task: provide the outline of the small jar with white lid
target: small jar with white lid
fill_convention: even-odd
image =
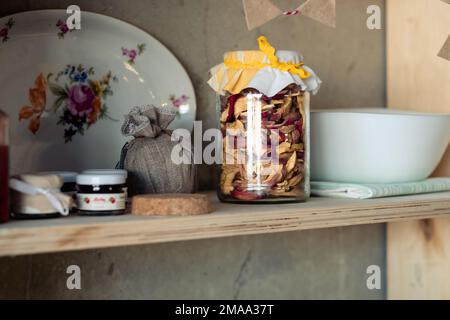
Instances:
[[[125,213],[126,205],[126,175],[108,174],[104,173],[100,174],[88,174],[84,173],[77,176],[77,207],[80,214],[87,215],[119,215]]]
[[[126,170],[120,169],[87,169],[89,170],[84,170],[83,169],[82,174],[97,174],[116,175],[122,175],[126,178],[128,177],[128,173]]]
[[[86,174],[105,175],[121,175],[125,177],[125,181],[127,181],[128,177],[128,171],[123,169],[87,169],[89,170],[84,170],[83,169],[82,174]],[[125,190],[127,201],[128,199],[128,188],[125,182],[124,188],[124,192]]]

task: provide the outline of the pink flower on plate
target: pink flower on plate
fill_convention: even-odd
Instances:
[[[56,26],[57,24],[57,26],[63,35],[64,34],[66,33],[69,32],[69,29],[66,23],[61,20],[58,20]]]
[[[189,97],[185,96],[187,95],[183,95],[177,99],[172,99],[173,104],[175,107],[179,107],[184,104],[188,101]]]
[[[127,57],[129,65],[130,64],[134,64],[137,57],[143,53],[145,49],[146,45],[144,44],[141,44],[137,45],[136,49],[128,49],[123,47],[121,48],[122,52],[122,56],[123,56]]]
[[[0,37],[7,37],[8,35],[8,28],[2,28],[0,31]]]
[[[2,41],[3,42],[7,42],[5,41],[9,40],[9,32],[11,28],[12,28],[15,23],[13,19],[14,18],[10,18],[7,23],[5,23],[3,28],[0,29],[0,37]]]
[[[138,54],[137,50],[133,49],[122,48],[122,55],[127,57],[128,58],[130,63],[134,63],[135,60]]]
[[[137,51],[134,49],[133,49],[128,52],[128,56],[131,60],[135,60],[135,59],[137,56]]]
[[[73,116],[77,116],[81,117],[89,115],[93,110],[93,104],[96,97],[91,87],[87,85],[83,84],[76,84],[69,89],[67,101],[67,105],[69,110]]]

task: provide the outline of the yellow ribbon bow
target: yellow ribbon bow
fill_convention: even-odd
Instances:
[[[270,44],[265,36],[259,36],[258,41],[260,51],[264,53],[268,59],[269,63],[256,62],[248,63],[243,63],[239,61],[231,59],[225,59],[224,62],[225,66],[229,68],[236,69],[252,68],[261,69],[265,67],[268,67],[291,73],[291,74],[298,75],[302,79],[310,78],[311,74],[301,67],[305,64],[302,62],[297,64],[290,62],[280,62],[278,58],[275,53],[277,51]]]

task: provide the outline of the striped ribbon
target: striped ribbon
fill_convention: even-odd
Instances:
[[[283,14],[283,15],[290,16],[296,15],[300,13],[300,10],[297,9],[297,10],[284,11]]]

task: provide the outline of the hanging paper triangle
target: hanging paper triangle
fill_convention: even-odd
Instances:
[[[336,0],[308,0],[298,8],[301,14],[331,27],[336,28]]]
[[[447,39],[447,40],[444,45],[440,51],[438,55],[440,57],[446,59],[450,61],[450,35]]]
[[[282,13],[280,9],[273,4],[270,0],[243,0],[243,5],[248,29],[251,30],[260,26],[280,15]]]

